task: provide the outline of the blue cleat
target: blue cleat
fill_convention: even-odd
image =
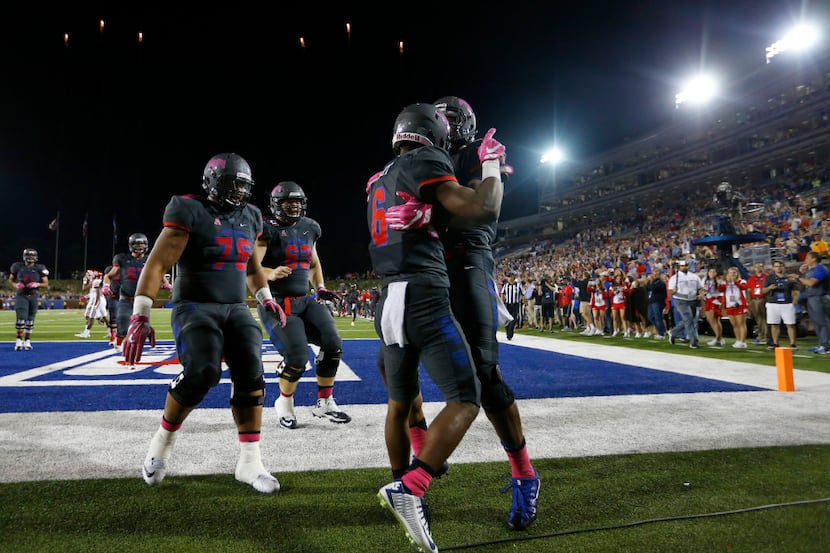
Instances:
[[[537,515],[538,499],[540,487],[540,479],[537,472],[534,478],[525,479],[519,478],[511,478],[511,483],[502,490],[504,492],[512,488],[512,505],[508,516],[507,525],[511,530],[524,530],[536,519]]]

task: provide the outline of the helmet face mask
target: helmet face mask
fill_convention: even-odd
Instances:
[[[149,242],[145,234],[141,233],[134,233],[129,237],[128,242],[130,252],[136,257],[142,257],[146,253],[149,248]]]
[[[435,104],[439,111],[445,114],[450,124],[450,149],[454,150],[462,146],[467,145],[473,142],[477,133],[476,118],[472,108],[469,103],[462,99],[454,96],[446,96],[435,101]]]
[[[449,145],[450,126],[446,116],[431,104],[418,103],[409,105],[402,110],[396,119],[393,131],[392,143],[393,151],[398,156],[400,152],[401,143],[409,142],[429,146],[435,146],[446,150]]]
[[[296,223],[301,217],[305,216],[307,208],[307,198],[302,188],[296,182],[290,181],[284,181],[277,184],[272,191],[270,197],[270,208],[275,218],[279,221],[290,224]]]
[[[224,153],[212,157],[208,162],[204,170],[202,180],[202,187],[210,199],[221,207],[227,209],[237,209],[245,206],[251,196],[254,182],[249,164],[239,155],[232,153]]]
[[[24,263],[31,264],[38,262],[38,253],[35,249],[31,248],[25,248],[22,255]]]

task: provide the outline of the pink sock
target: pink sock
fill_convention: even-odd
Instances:
[[[260,442],[261,431],[249,431],[247,432],[239,432],[239,441],[243,443],[252,442]]]
[[[424,469],[419,467],[407,472],[401,479],[406,488],[410,490],[412,494],[419,497],[423,497],[432,480],[432,476]]]
[[[421,421],[420,423],[409,427],[410,432],[411,444],[415,456],[418,456],[425,441],[427,431],[425,421]]]
[[[512,478],[535,478],[535,471],[531,463],[528,455],[526,445],[517,451],[506,451],[511,467]]]

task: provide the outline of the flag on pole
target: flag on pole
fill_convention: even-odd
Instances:
[[[82,234],[83,238],[87,238],[88,222],[88,214],[85,214],[85,218],[83,224],[82,230]]]
[[[59,214],[56,218],[51,221],[48,226],[49,230],[53,231],[57,231],[59,223]]]

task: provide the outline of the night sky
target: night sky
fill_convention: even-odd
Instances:
[[[555,141],[575,160],[599,152],[671,121],[675,95],[685,77],[698,68],[714,69],[728,81],[764,65],[764,49],[803,14],[827,15],[826,6],[787,0],[587,1],[540,8],[537,2],[447,2],[448,10],[439,13],[432,4],[351,9],[348,3],[297,3],[308,7],[276,8],[265,2],[231,2],[227,8],[156,8],[152,2],[121,8],[108,1],[98,8],[4,7],[0,28],[3,68],[0,78],[0,185],[6,239],[0,245],[0,266],[6,271],[27,246],[38,249],[41,261],[54,272],[56,235],[47,226],[61,210],[58,270],[64,278],[84,264],[83,220],[88,212],[87,266],[102,268],[111,262],[113,216],[119,229],[116,252],[125,251],[128,234],[143,231],[153,242],[160,231],[163,209],[172,194],[201,193],[200,180],[205,163],[215,153],[234,151],[250,162],[256,183],[252,202],[266,209],[269,190],[280,180],[297,180],[309,195],[309,215],[320,222],[324,231],[318,249],[327,277],[369,269],[364,191],[366,179],[391,159],[391,127],[402,106],[454,94],[470,101],[478,117],[479,136],[494,126],[516,171],[506,189],[502,220],[535,212],[540,153]]]

